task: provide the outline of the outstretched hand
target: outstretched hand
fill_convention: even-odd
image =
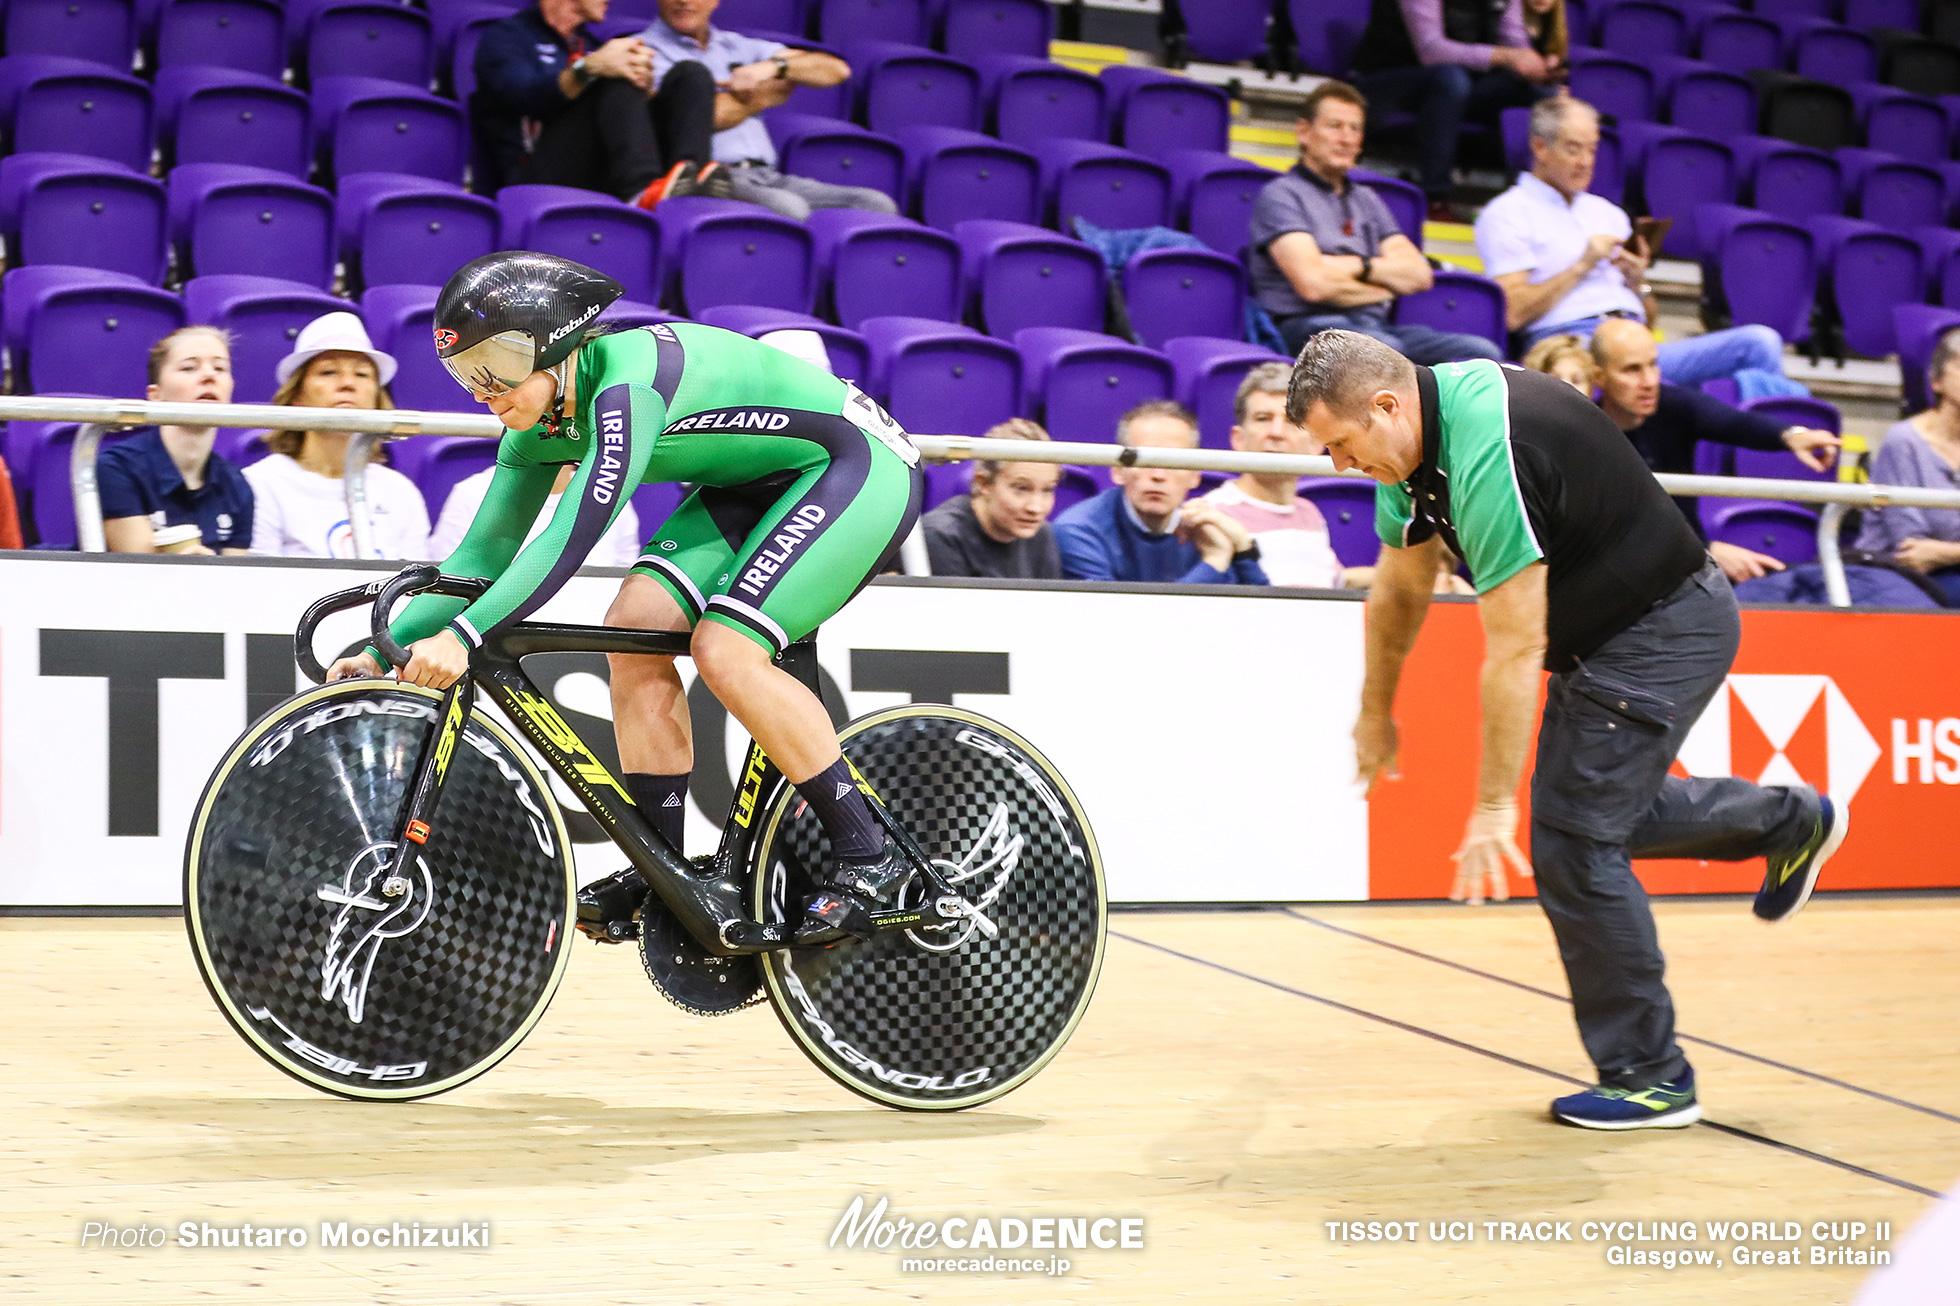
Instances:
[[[1515,842],[1518,816],[1515,802],[1497,804],[1480,803],[1473,809],[1461,845],[1453,857],[1457,864],[1457,874],[1450,895],[1452,900],[1480,906],[1485,900],[1506,901],[1510,896],[1506,864],[1525,878],[1532,878],[1534,873],[1528,860]]]

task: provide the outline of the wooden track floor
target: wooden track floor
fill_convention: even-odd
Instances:
[[[1606,1136],[1548,1124],[1546,1101],[1586,1074],[1546,921],[1535,907],[1360,906],[1116,916],[1098,998],[1071,1045],[1039,1079],[991,1107],[955,1116],[904,1115],[860,1102],[805,1063],[764,1007],[710,1022],[683,1017],[647,988],[634,950],[582,945],[553,1009],[522,1049],[475,1084],[424,1103],[388,1106],[330,1100],[276,1074],[231,1033],[203,991],[177,920],[0,920],[6,1037],[0,1084],[0,1300],[39,1303],[664,1303],[891,1302],[1762,1303],[1848,1302],[1864,1269],[1735,1266],[1731,1239],[1710,1243],[1723,1265],[1668,1269],[1609,1265],[1606,1243],[1577,1241],[1583,1221],[1745,1220],[1813,1222],[1890,1220],[1895,1239],[1960,1170],[1960,899],[1822,899],[1786,927],[1761,927],[1738,900],[1660,905],[1673,986],[1711,1125]],[[860,1193],[908,1217],[1143,1216],[1145,1248],[1066,1252],[1065,1275],[904,1273],[898,1253],[828,1247],[839,1213]],[[86,1222],[299,1224],[315,1237],[304,1250],[101,1250],[77,1246]],[[320,1221],[491,1221],[487,1252],[320,1247]],[[1425,1227],[1415,1244],[1331,1241],[1326,1223],[1415,1219]],[[1489,1242],[1482,1221],[1570,1221],[1574,1242]],[[1429,1242],[1428,1221],[1477,1221],[1476,1242]]]

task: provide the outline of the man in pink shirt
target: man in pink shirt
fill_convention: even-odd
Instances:
[[[1205,495],[1202,501],[1242,525],[1258,544],[1262,564],[1272,585],[1317,588],[1343,588],[1345,572],[1332,548],[1327,524],[1315,504],[1297,494],[1297,477],[1290,474],[1247,473]],[[1305,430],[1285,419],[1285,404],[1291,364],[1275,361],[1253,367],[1236,392],[1231,443],[1234,451],[1314,455],[1322,451]]]

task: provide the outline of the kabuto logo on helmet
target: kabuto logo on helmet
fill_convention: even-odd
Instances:
[[[602,305],[595,303],[586,309],[582,314],[551,332],[546,341],[547,345],[553,344],[572,331],[586,324],[601,311]]]
[[[435,345],[438,350],[446,350],[454,347],[460,338],[456,331],[444,327],[436,327],[433,332]]]

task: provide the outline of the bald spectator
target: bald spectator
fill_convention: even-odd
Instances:
[[[1113,488],[1074,506],[1055,521],[1055,532],[1065,576],[1069,579],[1267,585],[1269,581],[1259,562],[1259,548],[1242,525],[1212,506],[1184,502],[1201,478],[1197,471],[1120,466],[1112,470]],[[1117,443],[1134,448],[1196,449],[1200,439],[1195,416],[1177,403],[1157,399],[1137,405],[1120,419]]]
[[[1608,320],[1594,333],[1591,345],[1602,410],[1624,431],[1651,470],[1666,473],[1692,473],[1696,442],[1708,441],[1761,450],[1794,452],[1807,466],[1820,471],[1829,468],[1841,441],[1829,432],[1797,426],[1786,426],[1758,414],[1724,404],[1695,389],[1662,382],[1652,335],[1639,323]],[[1732,544],[1714,542],[1709,549],[1732,582],[1752,579],[1783,568],[1779,560]],[[1676,502],[1698,533],[1701,529],[1694,499],[1676,498]]]
[[[1434,280],[1428,261],[1401,229],[1377,193],[1349,177],[1362,148],[1367,101],[1355,88],[1331,79],[1318,85],[1304,102],[1296,128],[1301,161],[1262,189],[1251,220],[1249,260],[1253,295],[1274,319],[1289,350],[1296,353],[1313,333],[1331,328],[1356,331],[1382,341],[1417,363],[1430,364],[1474,358],[1502,359],[1498,341],[1389,320],[1396,297],[1430,289]]]
[[[984,459],[973,462],[969,493],[952,497],[925,514],[921,520],[932,575],[1053,580],[1064,575],[1053,530],[1048,523],[1062,471],[1060,464]],[[1046,442],[1050,438],[1046,430],[1029,419],[1015,418],[989,429],[982,438]]]
[[[1495,125],[1503,108],[1531,106],[1565,74],[1560,60],[1542,55],[1533,48],[1519,0],[1371,0],[1368,24],[1352,59],[1360,84],[1384,113],[1410,109],[1417,114],[1422,188],[1428,197],[1431,220],[1455,221],[1448,202],[1462,125],[1466,120]]]
[[[1562,97],[1538,103],[1529,118],[1533,169],[1487,205],[1475,224],[1475,240],[1485,270],[1506,292],[1508,326],[1523,336],[1527,350],[1549,336],[1572,334],[1584,343],[1603,322],[1621,320],[1651,326],[1659,312],[1647,274],[1653,253],[1634,238],[1631,220],[1623,209],[1590,191],[1600,137],[1598,112],[1583,101]],[[1668,382],[1688,387],[1725,376],[1739,379],[1747,397],[1800,391],[1783,377],[1783,340],[1767,326],[1743,326],[1670,341],[1659,347],[1659,364]]]

